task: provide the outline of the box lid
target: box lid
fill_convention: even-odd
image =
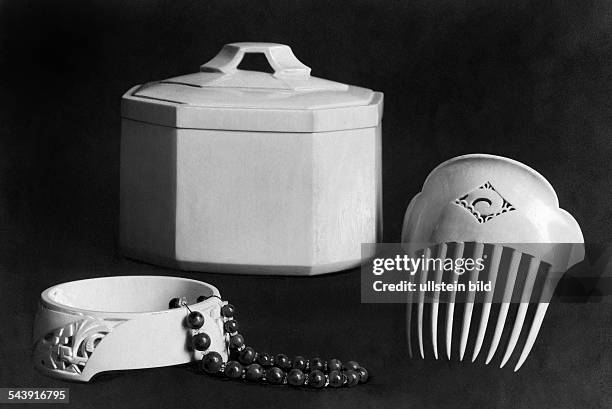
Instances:
[[[362,128],[376,126],[382,118],[382,94],[369,89],[348,85],[311,76],[310,69],[299,61],[287,45],[268,43],[235,43],[225,45],[216,57],[200,67],[200,72],[142,85],[133,88],[122,97],[122,117],[161,125],[182,128],[296,132],[315,132]],[[246,53],[263,53],[272,67],[273,73],[242,70],[237,68]]]

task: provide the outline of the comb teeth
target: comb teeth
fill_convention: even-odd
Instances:
[[[462,361],[464,356],[467,345],[473,310],[476,294],[476,290],[470,290],[467,296],[464,312],[462,329],[460,341],[460,361]],[[476,243],[474,247],[473,258],[475,260],[483,257],[484,245],[481,243]],[[469,278],[471,282],[476,282],[478,278],[479,272],[477,269],[473,269],[470,273],[470,277]]]
[[[433,301],[431,304],[431,329],[432,343],[435,359],[438,359],[437,340],[438,315],[439,307],[439,301],[440,291],[438,290],[434,292]],[[438,253],[438,258],[443,259],[446,257],[447,249],[446,243],[439,244]],[[435,273],[435,283],[440,284],[442,280],[443,274],[443,268],[438,268]]]
[[[455,306],[456,295],[456,291],[452,290],[449,295],[449,301],[447,306],[446,325],[446,353],[449,360],[451,359],[452,333],[453,333],[453,321]],[[457,259],[462,257],[464,248],[464,243],[456,243],[454,258]],[[458,282],[458,274],[451,274],[453,279],[453,283],[455,286]]]
[[[476,360],[483,344],[492,305],[494,291],[490,291],[485,294],[479,327],[476,339],[472,359],[472,363]],[[502,246],[494,246],[491,259],[491,263],[489,269],[489,280],[491,283],[492,288],[495,288],[502,251]]]
[[[470,344],[474,344],[471,362],[475,362],[485,345],[487,331],[491,334],[485,364],[491,363],[502,342],[502,334],[510,328],[500,366],[504,367],[511,359],[514,352],[520,351],[514,371],[518,370],[524,363],[535,343],[556,284],[556,280],[551,280],[550,266],[537,258],[508,247],[474,242],[469,248],[462,242],[455,243],[442,243],[422,251],[426,258],[435,254],[435,258],[444,259],[451,255],[456,259],[466,257],[475,259],[482,258],[485,253],[489,256],[486,270],[471,269],[468,280],[475,282],[479,280],[490,281],[492,290],[485,293],[481,302],[482,308],[479,316],[473,313],[477,295],[475,290],[466,291],[460,333],[454,337],[458,341],[459,361],[463,360]],[[457,295],[454,290],[447,293],[447,304],[443,323],[439,320],[440,304],[440,289],[432,291],[430,312],[431,344],[434,358],[438,360],[438,324],[444,325],[444,341],[446,356],[450,360],[452,355],[453,337]],[[412,315],[414,311],[413,304],[416,304],[416,330],[420,357],[425,358],[426,352],[423,328],[425,321],[425,292],[419,291],[416,296],[408,293],[407,321],[408,349],[412,358]],[[443,283],[444,271],[440,269],[430,271],[421,268],[410,280],[419,284],[432,280],[437,284]],[[536,283],[541,266],[546,268],[538,303],[530,307],[536,310],[530,323],[528,312],[533,295],[537,295]],[[492,310],[494,293],[503,297],[496,315]],[[514,293],[521,295],[515,315],[510,313]],[[523,327],[529,327],[522,349],[517,348]],[[457,285],[460,276],[452,273],[447,281]],[[476,333],[471,331],[474,342],[470,342],[470,328],[477,328]],[[506,262],[502,264],[502,253],[507,255]],[[489,326],[489,321],[495,321],[495,327]]]

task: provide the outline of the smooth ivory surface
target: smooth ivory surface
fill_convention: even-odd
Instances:
[[[121,166],[121,246],[126,255],[165,265],[214,271],[292,274],[316,274],[358,266],[361,259],[360,243],[377,241],[380,236],[381,219],[380,154],[380,128],[362,129],[319,134],[302,134],[230,132],[165,128],[124,119]]]
[[[191,310],[201,312],[206,320],[201,330],[211,337],[211,345],[209,350],[218,352],[227,360],[227,352],[223,331],[223,319],[219,311],[223,304],[218,291],[214,286],[194,280],[175,277],[153,276],[125,276],[98,278],[71,282],[53,286],[43,292],[34,325],[34,364],[37,369],[50,376],[77,381],[88,381],[96,374],[107,371],[156,367],[183,364],[202,357],[202,352],[188,350],[188,329],[184,322],[188,310],[184,308],[168,309],[169,299],[185,296]],[[202,295],[212,297],[202,302],[196,303],[197,297]]]
[[[262,274],[312,275],[355,267],[361,263],[361,243],[377,242],[381,236],[382,220],[381,193],[381,139],[382,93],[311,77],[309,68],[298,61],[287,46],[264,43],[237,43],[226,46],[219,55],[202,67],[202,72],[133,89],[124,96],[122,110],[120,218],[120,243],[123,254],[130,257],[182,269]],[[243,55],[250,52],[264,52],[274,70],[271,74],[236,69]]]
[[[382,94],[368,89],[318,78],[310,75],[311,70],[297,59],[288,46],[274,43],[235,43],[225,45],[216,57],[201,67],[201,72],[194,73],[145,84],[132,88],[122,98],[122,117],[167,126],[190,128],[236,130],[290,132],[321,132],[370,127],[376,127],[382,119]],[[248,53],[262,53],[267,59],[274,73],[236,69],[240,62]]]

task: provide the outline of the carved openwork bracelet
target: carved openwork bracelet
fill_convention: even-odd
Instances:
[[[177,365],[192,362],[195,356],[185,345],[184,310],[168,309],[167,300],[178,293],[194,299],[203,294],[208,298],[189,307],[208,319],[202,328],[211,338],[210,350],[218,353],[226,360],[227,353],[222,320],[211,319],[221,317],[221,303],[219,291],[213,286],[199,281],[175,277],[153,276],[124,276],[88,279],[60,284],[43,291],[34,327],[34,366],[47,375],[68,380],[87,382],[95,375],[101,372]],[[142,337],[155,332],[155,337]]]
[[[274,356],[256,352],[253,348],[245,346],[243,336],[239,334],[233,306],[222,300],[219,292],[213,285],[190,279],[160,276],[124,276],[88,279],[60,284],[43,291],[34,327],[34,366],[47,375],[68,380],[87,382],[100,372],[168,366],[198,362],[203,372],[234,379],[319,388],[326,387],[353,386],[368,380],[368,372],[353,361],[342,363],[336,359],[325,361],[319,358],[308,360],[298,356],[292,360],[282,354]],[[149,333],[156,333],[155,337],[142,337]]]

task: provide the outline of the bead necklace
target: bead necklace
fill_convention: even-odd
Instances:
[[[224,323],[223,327],[226,340],[226,345],[230,352],[228,362],[224,362],[222,357],[217,351],[207,351],[211,343],[211,339],[206,333],[198,331],[204,325],[204,317],[200,312],[189,309],[186,298],[172,298],[169,304],[170,308],[176,308],[185,307],[188,311],[186,322],[187,326],[194,331],[191,337],[191,344],[195,350],[204,352],[200,365],[201,370],[210,375],[224,376],[230,379],[266,383],[276,385],[286,384],[296,387],[309,387],[317,389],[327,387],[350,387],[367,382],[369,375],[367,370],[354,361],[341,362],[337,359],[324,360],[320,358],[306,359],[298,355],[291,361],[287,355],[281,354],[274,356],[267,353],[256,352],[253,348],[245,345],[244,337],[238,333],[238,324],[234,318],[235,310],[234,305],[227,303],[221,307],[221,313]],[[196,302],[201,302],[210,297],[200,296]]]

